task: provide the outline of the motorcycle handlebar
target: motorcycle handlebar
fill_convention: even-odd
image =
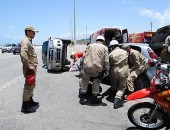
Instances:
[[[158,84],[156,85],[156,89],[162,91],[170,89],[170,83],[165,83],[167,84]]]

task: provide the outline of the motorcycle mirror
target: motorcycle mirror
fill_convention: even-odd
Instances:
[[[149,67],[154,67],[156,64],[154,60],[153,59],[149,59],[148,62]]]

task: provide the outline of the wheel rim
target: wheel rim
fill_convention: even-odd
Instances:
[[[144,128],[157,128],[163,124],[163,120],[155,119],[151,122],[149,122],[150,112],[150,108],[139,108],[141,109],[136,109],[138,110],[134,111],[132,117],[135,123]]]

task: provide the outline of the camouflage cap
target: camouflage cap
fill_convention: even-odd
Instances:
[[[25,29],[25,31],[28,30],[35,31],[33,32],[37,32],[39,31],[35,30],[35,28],[31,26],[27,26]]]

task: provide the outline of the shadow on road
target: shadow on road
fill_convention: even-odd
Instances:
[[[69,66],[66,66],[62,68],[62,69],[57,71],[53,70],[48,70],[47,66],[45,65],[43,65],[42,68],[46,69],[48,73],[55,74],[60,74],[64,72],[68,72],[70,68]]]
[[[90,100],[90,99],[83,100],[81,99],[80,98],[79,102],[81,105],[94,106],[107,106],[107,104],[103,102],[99,104],[92,104]]]

